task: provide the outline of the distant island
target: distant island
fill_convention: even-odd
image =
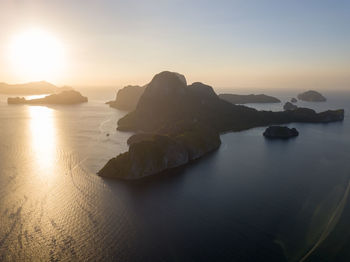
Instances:
[[[119,90],[116,96],[115,100],[107,102],[105,103],[110,105],[110,107],[111,107],[122,110],[130,111],[135,109],[138,102],[146,87],[147,86],[135,86],[129,85]]]
[[[71,90],[72,88],[67,86],[59,87],[45,81],[42,81],[38,82],[33,82],[21,84],[14,84],[0,83],[0,93],[3,94],[11,94],[30,95],[51,94],[66,90]]]
[[[322,102],[326,101],[326,99],[323,95],[316,91],[312,90],[308,91],[307,91],[298,95],[298,99],[303,101],[312,102]]]
[[[299,134],[299,132],[294,128],[289,128],[285,126],[271,126],[267,128],[263,134],[264,137],[271,139],[286,139],[298,136]]]
[[[295,110],[299,107],[298,106],[293,104],[290,102],[286,102],[283,107],[285,109],[283,110],[290,111]]]
[[[274,112],[270,111],[258,111],[252,108],[233,104],[219,98],[211,87],[199,82],[187,85],[185,77],[177,73],[165,71],[154,76],[152,80],[147,86],[137,105],[135,110],[129,113],[118,121],[118,130],[125,131],[134,131],[138,133],[129,139],[130,144],[129,151],[109,160],[106,164],[98,173],[101,177],[107,177],[125,179],[136,179],[155,174],[161,173],[171,168],[184,165],[220,147],[220,133],[231,131],[239,131],[255,127],[288,123],[293,122],[326,123],[336,121],[342,121],[344,117],[344,110],[329,110],[318,114],[313,109],[299,108],[293,111]]]
[[[61,93],[49,95],[43,98],[27,100],[23,97],[8,98],[7,102],[9,103],[7,104],[74,104],[83,103],[88,101],[88,98],[83,96],[78,92],[73,90],[69,90],[65,91],[62,91]]]
[[[248,95],[228,94],[219,94],[219,96],[220,98],[229,102],[233,104],[238,104],[257,103],[279,103],[282,102],[278,99],[274,97],[263,94],[256,95],[252,94]]]

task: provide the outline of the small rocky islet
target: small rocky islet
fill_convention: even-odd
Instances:
[[[283,107],[284,110],[287,111],[292,111],[297,109],[299,107],[295,105],[290,102],[286,102]]]
[[[298,136],[299,134],[299,132],[295,129],[297,128],[289,128],[285,126],[270,126],[264,131],[263,136],[270,139],[286,139]]]
[[[102,177],[125,179],[136,179],[164,172],[169,169],[185,165],[192,161],[220,147],[220,134],[224,132],[245,130],[254,127],[284,124],[293,122],[324,123],[344,120],[344,110],[330,110],[318,113],[311,109],[300,108],[290,111],[273,112],[269,111],[261,111],[241,105],[235,105],[220,98],[214,91],[212,87],[199,82],[188,85],[184,76],[173,72],[164,71],[154,76],[150,83],[146,85],[143,93],[140,97],[134,110],[130,112],[119,120],[117,129],[121,131],[132,131],[137,133],[128,140],[130,150],[109,160],[106,164],[98,173]]]

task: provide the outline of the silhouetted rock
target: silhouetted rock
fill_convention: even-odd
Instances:
[[[298,99],[303,100],[301,101],[316,102],[322,102],[326,101],[326,99],[323,95],[316,91],[312,90],[305,92],[298,95]]]
[[[292,103],[296,103],[297,101],[297,99],[296,98],[292,98],[291,101]]]
[[[135,135],[128,140],[131,150],[109,161],[98,174],[102,176],[130,179],[147,176],[161,172],[173,167],[180,166],[200,157],[209,152],[219,147],[220,143],[219,133],[230,131],[239,131],[254,127],[293,122],[300,122],[323,123],[344,120],[344,110],[337,110],[318,113],[311,109],[301,108],[291,111],[276,112],[268,111],[258,111],[252,108],[232,104],[219,98],[210,86],[201,83],[197,83],[187,86],[185,80],[177,74],[165,71],[155,75],[152,80],[147,86],[137,105],[135,110],[129,113],[118,121],[118,130],[144,132]]]
[[[135,109],[138,102],[145,89],[145,86],[133,86],[129,85],[118,91],[116,98],[114,101],[110,101],[105,104],[107,104],[111,105],[109,106],[115,108],[122,110],[130,111]]]
[[[219,94],[219,96],[220,98],[229,102],[233,104],[237,104],[256,103],[279,103],[282,102],[278,99],[274,97],[265,95],[263,94],[256,95],[252,94],[248,95],[226,94]]]
[[[290,128],[283,126],[271,126],[267,128],[263,134],[266,138],[274,138],[285,139],[298,136],[299,134],[299,132],[294,128]]]
[[[74,104],[83,103],[88,101],[88,98],[83,96],[78,92],[73,90],[68,90],[70,91],[64,91],[58,94],[55,94],[47,96],[43,98],[28,100],[22,97],[22,98],[17,97],[15,98],[8,98],[7,102],[9,103],[7,104]]]
[[[111,177],[125,179],[135,179],[163,172],[169,169],[184,165],[202,156],[207,153],[216,149],[220,146],[221,141],[218,133],[209,131],[209,130],[193,126],[182,133],[176,135],[146,134],[137,134],[131,137],[128,142],[130,143],[129,151],[119,155],[115,158],[111,159],[107,163],[98,173],[101,177]]]
[[[288,111],[292,111],[297,109],[299,107],[289,102],[286,102],[283,108],[284,108],[284,110]]]

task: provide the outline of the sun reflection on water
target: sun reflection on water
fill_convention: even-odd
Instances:
[[[46,107],[40,106],[30,106],[28,107],[30,119],[31,144],[36,170],[40,170],[40,173],[47,175],[52,174],[53,172],[54,163],[56,158],[56,134],[55,127],[54,110]]]

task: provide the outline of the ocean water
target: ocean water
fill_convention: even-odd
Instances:
[[[300,131],[299,137],[286,141],[268,141],[262,135],[264,128],[256,128],[241,132],[221,135],[222,143],[220,149],[186,167],[174,170],[168,174],[131,182],[102,179],[95,174],[110,158],[127,150],[126,140],[131,134],[116,131],[117,120],[126,113],[110,108],[103,103],[114,98],[114,91],[87,91],[82,94],[89,96],[89,103],[75,106],[46,106],[7,105],[5,96],[0,96],[0,261],[191,261],[350,261],[350,204],[348,200],[350,172],[350,92],[324,92],[329,101],[322,103],[298,103],[318,111],[341,108],[346,110],[345,121],[328,124],[288,124]],[[282,104],[248,105],[263,110],[281,110]],[[275,94],[284,101],[296,95],[295,90]]]

